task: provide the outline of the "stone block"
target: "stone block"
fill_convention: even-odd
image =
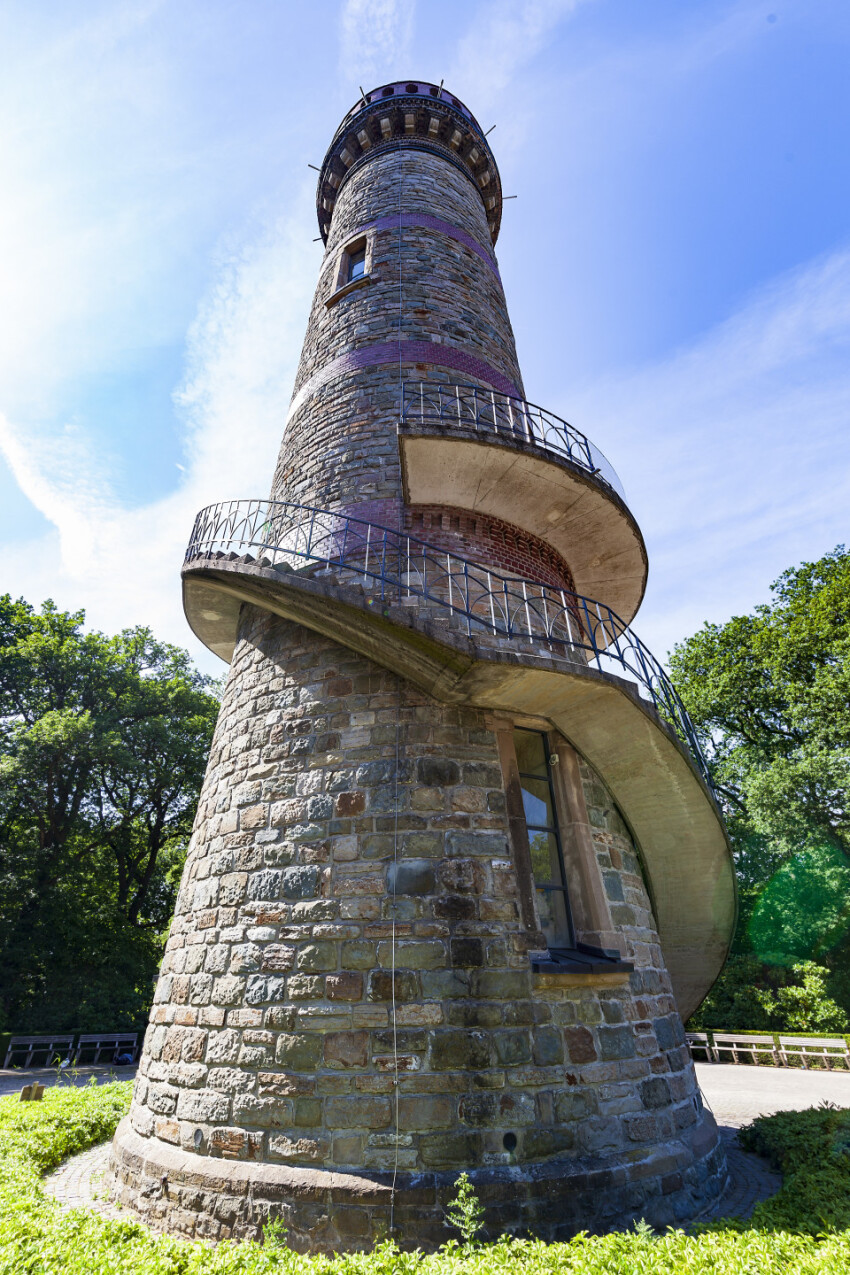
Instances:
[[[567,1027],[564,1032],[564,1036],[570,1061],[576,1065],[584,1064],[596,1061],[597,1053],[592,1033],[585,1026]]]
[[[270,943],[263,949],[261,968],[262,972],[287,972],[293,968],[296,955],[296,947],[290,944]]]
[[[486,874],[484,866],[473,859],[458,859],[454,860],[446,860],[439,864],[437,875],[439,888],[446,893],[460,895],[480,895],[485,892]]]
[[[240,1094],[233,1097],[233,1122],[238,1126],[249,1126],[257,1128],[279,1128],[288,1127],[292,1122],[292,1104],[289,1100],[276,1097],[260,1097],[253,1094]]]
[[[630,1025],[611,1027],[603,1026],[598,1029],[599,1050],[602,1060],[607,1061],[633,1057],[636,1051],[634,1033]]]
[[[425,1166],[436,1169],[449,1168],[468,1168],[480,1163],[480,1134],[454,1131],[445,1133],[423,1134],[419,1141],[419,1150],[422,1161]]]
[[[598,1112],[598,1098],[595,1091],[589,1087],[574,1087],[556,1094],[554,1102],[556,1119],[560,1124],[569,1124],[576,1121],[582,1121]]]
[[[500,1000],[527,999],[530,993],[531,977],[531,970],[498,970],[483,969],[475,971],[472,975],[471,994],[477,998]]]
[[[297,1127],[315,1128],[321,1125],[322,1113],[322,1102],[320,1098],[304,1097],[296,1097],[293,1101],[293,1124]]]
[[[404,859],[390,865],[387,874],[387,889],[389,894],[408,895],[428,895],[433,892],[435,885],[435,869],[433,861],[426,859]]]
[[[339,818],[346,818],[353,817],[364,812],[366,800],[365,793],[361,791],[340,792],[336,797],[335,812]]]
[[[363,992],[363,974],[354,972],[347,972],[335,974],[329,974],[325,981],[325,995],[331,1000],[353,1002],[361,999]]]
[[[304,1163],[311,1164],[322,1163],[328,1156],[331,1144],[328,1137],[315,1138],[299,1137],[293,1138],[285,1134],[270,1134],[269,1139],[269,1159],[293,1163]]]
[[[249,1133],[243,1129],[232,1127],[219,1127],[212,1130],[209,1140],[210,1152],[214,1156],[220,1156],[226,1159],[247,1159],[249,1144]]]
[[[321,941],[303,945],[298,951],[297,958],[297,966],[300,971],[315,972],[319,971],[336,970],[338,963],[338,948],[335,943],[328,941]]]
[[[394,998],[397,1004],[415,1000],[419,994],[419,985],[417,975],[410,970],[396,970],[394,974],[387,970],[374,970],[369,974],[367,996],[370,1001],[390,1001]]]
[[[452,939],[450,944],[451,960],[453,966],[464,968],[482,966],[485,962],[484,944],[481,938],[467,937]]]
[[[404,1130],[419,1130],[448,1128],[454,1123],[454,1109],[452,1100],[446,1095],[400,1095],[399,1102],[399,1127]]]
[[[342,943],[340,951],[340,960],[342,968],[346,970],[370,970],[374,968],[377,962],[377,946],[374,942],[363,940],[350,940]]]
[[[275,1045],[275,1059],[278,1064],[288,1070],[306,1072],[313,1071],[319,1064],[322,1053],[322,1042],[321,1037],[309,1034],[301,1034],[281,1033],[277,1038]]]
[[[176,1112],[178,1119],[202,1123],[221,1123],[227,1120],[230,1114],[231,1103],[228,1095],[209,1090],[184,1090],[179,1094]]]
[[[555,1128],[529,1128],[524,1132],[522,1140],[523,1160],[543,1160],[574,1151],[576,1138],[573,1128]]]
[[[460,1099],[458,1111],[460,1122],[478,1128],[508,1128],[532,1125],[535,1119],[535,1110],[534,1101],[529,1094],[501,1092],[465,1094]]]
[[[388,968],[394,964],[398,967],[417,970],[432,970],[444,967],[447,961],[445,945],[438,941],[411,941],[403,939],[394,941],[382,942],[378,944],[378,965]]]
[[[460,768],[457,763],[449,759],[438,757],[423,757],[417,761],[417,781],[426,788],[443,788],[457,784],[460,779]]]
[[[562,1033],[558,1028],[551,1026],[540,1026],[532,1033],[532,1053],[535,1064],[542,1067],[556,1065],[563,1061],[564,1054]]]
[[[462,1071],[486,1069],[494,1064],[494,1046],[491,1034],[479,1031],[444,1030],[433,1034],[430,1053],[431,1068],[435,1071]]]
[[[313,897],[318,891],[318,885],[320,877],[320,869],[316,866],[297,866],[285,868],[281,872],[280,897],[292,900],[301,900]],[[276,896],[262,896],[266,897],[278,897]]]
[[[208,1041],[206,1057],[208,1062],[215,1062],[222,1063],[235,1062],[238,1056],[241,1040],[240,1033],[230,1028],[219,1032],[211,1032]]]
[[[327,1066],[346,1069],[354,1067],[366,1067],[368,1059],[369,1034],[364,1030],[354,1031],[331,1032],[324,1036],[324,1061]]]
[[[267,900],[271,901],[279,899],[281,895],[282,871],[275,869],[264,869],[249,875],[247,893],[249,900]]]
[[[361,1165],[363,1160],[363,1139],[362,1135],[343,1134],[334,1136],[332,1144],[332,1155],[334,1163],[338,1165]]]
[[[511,1067],[530,1062],[531,1058],[531,1046],[528,1032],[520,1031],[501,1031],[495,1034],[496,1051],[498,1062],[504,1066]]]
[[[386,1097],[366,1095],[329,1097],[325,1101],[325,1124],[330,1129],[369,1129],[384,1128],[390,1124],[392,1111],[390,1100]]]
[[[660,1050],[669,1051],[682,1045],[684,1041],[684,1035],[680,1019],[677,1014],[654,1019],[653,1026]]]
[[[640,1086],[640,1094],[644,1107],[651,1110],[668,1107],[671,1103],[670,1085],[664,1077],[657,1076],[644,1081]]]

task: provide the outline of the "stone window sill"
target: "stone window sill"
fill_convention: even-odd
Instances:
[[[536,975],[552,976],[560,980],[564,978],[584,980],[597,977],[621,979],[628,976],[634,969],[633,963],[625,960],[616,952],[577,943],[574,948],[552,948],[547,952],[531,953],[532,972]]]
[[[325,302],[326,308],[330,308],[341,299],[350,293],[372,282],[377,282],[377,280],[372,274],[366,274],[356,279],[350,281],[337,289]]]

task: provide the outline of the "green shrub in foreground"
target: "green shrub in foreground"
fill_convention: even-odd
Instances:
[[[743,1146],[767,1157],[783,1175],[783,1187],[774,1197],[758,1205],[753,1216],[753,1225],[818,1234],[828,1229],[847,1230],[850,1226],[850,1111],[823,1105],[803,1112],[785,1112],[755,1120],[739,1137]]]
[[[765,1214],[760,1228],[743,1224],[714,1225],[690,1236],[676,1230],[656,1237],[648,1227],[602,1237],[582,1236],[563,1244],[508,1240],[486,1246],[452,1240],[437,1254],[402,1253],[388,1243],[371,1253],[329,1258],[298,1255],[285,1248],[285,1236],[277,1229],[263,1247],[250,1243],[224,1243],[214,1247],[151,1235],[140,1223],[129,1220],[114,1221],[80,1211],[61,1210],[41,1189],[40,1175],[69,1155],[108,1138],[129,1104],[130,1084],[126,1082],[81,1089],[50,1088],[40,1104],[21,1104],[15,1097],[0,1099],[0,1275],[216,1275],[455,1275],[680,1275],[705,1272],[714,1275],[844,1275],[850,1267],[850,1230],[819,1236],[798,1233],[803,1219],[787,1224]],[[850,1113],[818,1110],[757,1122],[752,1142],[780,1163],[797,1161],[796,1171],[775,1200],[780,1201],[795,1179],[816,1178],[828,1145],[829,1171],[841,1174]],[[795,1200],[809,1206],[803,1180],[782,1205],[789,1217]],[[847,1207],[847,1176],[836,1187]],[[763,1211],[775,1206],[773,1200],[759,1207]]]

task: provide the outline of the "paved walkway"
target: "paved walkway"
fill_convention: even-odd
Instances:
[[[42,1083],[46,1088],[54,1086],[57,1082],[57,1068],[5,1069],[0,1068],[0,1096],[12,1093],[19,1093],[22,1087],[34,1081]],[[92,1076],[101,1084],[114,1079],[124,1080],[134,1078],[136,1071],[135,1066],[127,1067],[97,1066],[83,1066],[73,1071],[68,1070],[61,1073],[61,1082],[63,1086],[70,1084],[78,1086],[88,1084]]]
[[[850,1071],[829,1071],[723,1064],[713,1064],[696,1062],[696,1072],[706,1103],[714,1113],[719,1125],[738,1128],[760,1115],[789,1110],[801,1110],[828,1101],[837,1106],[850,1107]]]
[[[118,1206],[110,1201],[106,1179],[111,1143],[107,1142],[72,1157],[45,1179],[45,1188],[62,1206],[72,1208],[84,1208],[112,1218],[129,1217]]]
[[[737,1140],[738,1130],[759,1116],[790,1110],[802,1110],[828,1100],[836,1106],[850,1107],[850,1072],[833,1072],[697,1062],[695,1066],[704,1101],[714,1114],[725,1144],[731,1183],[718,1207],[712,1213],[713,1217],[736,1216],[749,1219],[756,1204],[774,1194],[781,1187],[781,1176],[773,1171],[766,1160],[741,1149]]]
[[[756,1117],[784,1110],[801,1110],[825,1101],[850,1108],[850,1073],[697,1063],[696,1069],[704,1100],[714,1114],[724,1139],[730,1173],[730,1185],[712,1217],[749,1217],[757,1203],[775,1193],[781,1185],[781,1177],[772,1171],[764,1159],[741,1150],[737,1143],[737,1130]],[[104,1179],[109,1157],[109,1144],[100,1145],[69,1160],[45,1180],[46,1189],[65,1207],[84,1207],[115,1218],[121,1214],[107,1198]],[[112,1069],[91,1068],[78,1081],[86,1084],[89,1074],[96,1073],[100,1082],[112,1077]],[[36,1077],[50,1084],[43,1074],[16,1072],[16,1088]],[[1,1086],[10,1073],[0,1073]]]

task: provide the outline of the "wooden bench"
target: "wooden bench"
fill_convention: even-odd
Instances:
[[[811,1038],[779,1035],[779,1055],[783,1065],[789,1065],[789,1057],[801,1059],[803,1067],[807,1069],[810,1059],[822,1060],[828,1069],[831,1069],[834,1062],[843,1063],[845,1067],[850,1067],[850,1052],[844,1039],[840,1037],[834,1038]]]
[[[5,1057],[4,1068],[17,1067],[27,1069],[37,1066],[45,1067],[57,1064],[70,1056],[73,1048],[74,1038],[73,1033],[51,1036],[12,1036]]]
[[[706,1061],[710,1062],[714,1061],[712,1054],[711,1046],[707,1032],[686,1032],[686,1038],[692,1057],[695,1057],[696,1051],[703,1051]]]
[[[721,1053],[731,1053],[733,1062],[737,1064],[739,1060],[739,1054],[749,1054],[753,1063],[758,1063],[760,1055],[764,1057],[773,1065],[779,1060],[772,1036],[754,1035],[745,1035],[734,1033],[715,1033],[713,1035],[713,1044],[714,1060],[719,1063],[721,1059]]]
[[[102,1055],[107,1054],[106,1061],[112,1064],[117,1056],[128,1054],[135,1062],[138,1047],[138,1033],[102,1033],[80,1034],[74,1058],[74,1065],[96,1065],[102,1061]]]

